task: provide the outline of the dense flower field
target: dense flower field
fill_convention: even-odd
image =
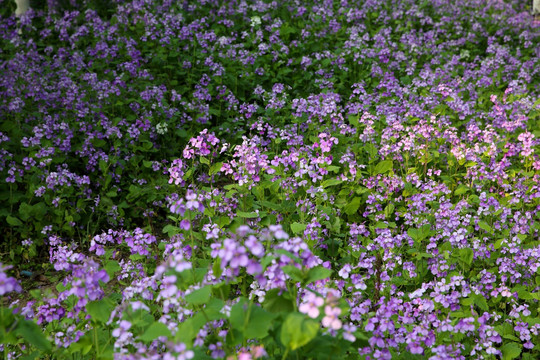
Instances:
[[[540,26],[532,19],[528,0],[428,0],[186,1],[158,0],[66,2],[32,9],[19,18],[13,16],[14,2],[0,0],[0,349],[5,359],[470,359],[536,359],[540,358]]]

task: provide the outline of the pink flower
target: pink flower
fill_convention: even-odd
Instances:
[[[238,354],[238,360],[251,360],[252,358],[251,354],[250,353],[246,353],[242,352]]]
[[[325,315],[326,315],[322,320],[322,325],[325,327],[332,328],[330,329],[338,330],[342,327],[342,323],[338,318],[338,317],[341,313],[341,309],[337,307],[332,307],[328,305],[325,308]]]
[[[324,301],[324,299],[320,297],[318,297],[311,293],[309,293],[307,302],[303,303],[299,306],[299,311],[306,314],[310,317],[312,318],[316,318],[319,316],[320,310],[319,312],[319,307],[323,305]]]

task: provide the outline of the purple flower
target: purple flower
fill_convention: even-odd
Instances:
[[[12,267],[10,266],[3,266],[1,262],[0,265],[0,296],[2,296],[6,294],[14,291],[17,292],[21,292],[22,290],[21,286],[19,284],[15,278],[9,276],[4,272]]]
[[[180,223],[179,225],[180,229],[188,231],[191,227],[190,221],[186,219],[183,219]]]
[[[130,329],[132,325],[129,321],[123,320],[122,319],[119,323],[119,327],[113,330],[112,332],[112,336],[116,338],[117,338],[117,343],[124,343],[128,341],[133,335],[129,332],[127,331]]]

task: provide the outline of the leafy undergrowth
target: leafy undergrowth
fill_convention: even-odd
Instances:
[[[0,275],[0,347],[5,359],[245,359],[266,358],[297,359],[537,359],[540,345],[540,156],[540,23],[534,21],[523,1],[253,1],[115,1],[112,7],[98,1],[43,3],[17,19],[12,1],[0,0],[0,206],[1,262]]]

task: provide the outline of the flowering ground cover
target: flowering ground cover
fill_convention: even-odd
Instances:
[[[60,2],[34,7],[19,18],[13,16],[14,2],[0,0],[0,349],[6,359],[493,359],[540,358],[540,24],[532,19],[529,2],[514,0],[429,0],[183,1],[160,0]]]

